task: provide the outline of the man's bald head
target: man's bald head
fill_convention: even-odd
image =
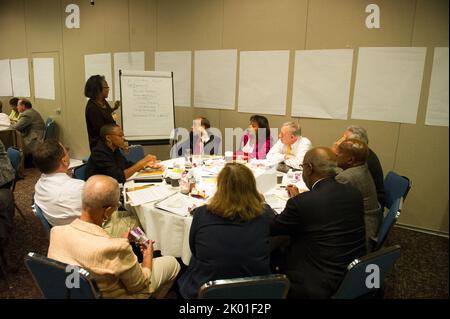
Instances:
[[[367,160],[369,150],[367,145],[364,141],[357,139],[347,139],[340,144],[338,148],[338,164],[340,168],[346,169],[350,167],[359,166],[364,164]]]
[[[303,163],[310,163],[319,174],[326,176],[334,176],[336,173],[337,164],[336,163],[336,156],[330,148],[324,147],[317,147],[308,151],[305,155]]]
[[[112,207],[116,207],[117,209],[120,197],[120,193],[119,186],[116,180],[108,176],[102,175],[94,175],[89,178],[86,183],[83,190],[82,197],[82,207],[84,211],[90,212],[95,210],[99,208]]]
[[[320,179],[335,176],[337,172],[336,156],[330,148],[324,147],[317,147],[310,150],[305,154],[303,162],[303,179],[307,187],[311,189],[313,184]]]

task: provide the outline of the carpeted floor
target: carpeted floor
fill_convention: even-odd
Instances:
[[[386,281],[385,298],[449,298],[448,284],[448,239],[440,237],[398,228],[394,228],[388,238],[387,245],[399,244],[402,249],[401,256],[395,265],[392,272]],[[31,210],[32,195],[34,191],[34,185],[39,177],[37,169],[26,169],[24,178],[17,183],[15,195],[16,201],[25,216],[25,222],[16,211],[15,222],[15,230],[11,236],[10,242],[7,248],[7,254],[11,264],[8,277],[9,287],[4,279],[0,277],[0,298],[41,298],[41,294],[34,284],[23,262],[24,256],[29,252],[35,252],[46,256],[48,245],[48,240],[39,222]]]

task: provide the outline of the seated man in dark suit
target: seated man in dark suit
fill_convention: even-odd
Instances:
[[[105,175],[116,179],[119,183],[123,183],[135,173],[147,166],[151,167],[156,165],[156,157],[152,155],[147,155],[141,160],[134,164],[126,159],[120,151],[122,149],[126,149],[126,146],[123,132],[120,126],[113,124],[107,124],[102,127],[100,131],[100,137],[101,139],[94,148],[88,161],[86,169],[86,178],[95,175]]]
[[[384,179],[383,170],[379,160],[376,154],[373,150],[369,148],[369,151],[367,161],[368,168],[373,179],[376,187],[377,193],[377,197],[378,201],[383,208],[385,206],[385,202]],[[339,144],[343,141],[349,139],[357,139],[369,144],[367,132],[364,128],[356,125],[352,125],[347,127],[343,134],[341,138],[333,144],[333,152],[337,154]]]
[[[189,140],[181,141],[177,146],[177,156],[183,156],[186,149],[188,149],[192,155],[211,155],[220,154],[221,150],[220,149],[221,138],[213,134],[210,123],[208,119],[203,117],[199,117],[194,119],[192,129],[189,134]]]
[[[45,128],[45,124],[39,112],[32,108],[32,104],[29,100],[23,99],[19,99],[17,108],[20,113],[20,117],[17,123],[13,124],[12,127],[21,133],[23,139],[25,156],[30,156],[39,142],[42,141]]]
[[[290,184],[287,189],[290,197],[283,212],[274,218],[271,224],[271,235],[290,235],[290,243],[286,253],[285,259],[281,266],[281,271],[287,275],[291,282],[288,298],[329,298],[337,289],[344,276],[346,268],[351,261],[366,254],[365,239],[365,231],[363,215],[364,211],[363,200],[359,191],[351,186],[339,183],[334,179],[337,166],[334,153],[329,148],[319,147],[308,150],[303,161],[303,179],[310,191],[299,194],[298,189]]]

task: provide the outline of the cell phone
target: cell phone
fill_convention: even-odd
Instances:
[[[141,227],[137,227],[131,230],[130,231],[130,237],[131,237],[139,244],[141,244],[148,248],[148,246],[151,242],[150,241],[144,232],[139,228]]]

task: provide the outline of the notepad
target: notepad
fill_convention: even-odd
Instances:
[[[190,211],[191,211],[197,207],[203,206],[206,202],[205,200],[191,197],[180,193],[176,193],[171,196],[156,203],[154,206],[161,209],[184,217],[189,216]]]
[[[162,169],[146,169],[132,175],[128,180],[142,181],[157,182],[161,182],[163,179],[164,170]]]
[[[141,205],[145,203],[163,199],[164,198],[173,194],[174,190],[171,190],[164,186],[160,185],[142,189],[133,191],[128,191],[127,194],[131,202],[131,206],[136,206]]]

